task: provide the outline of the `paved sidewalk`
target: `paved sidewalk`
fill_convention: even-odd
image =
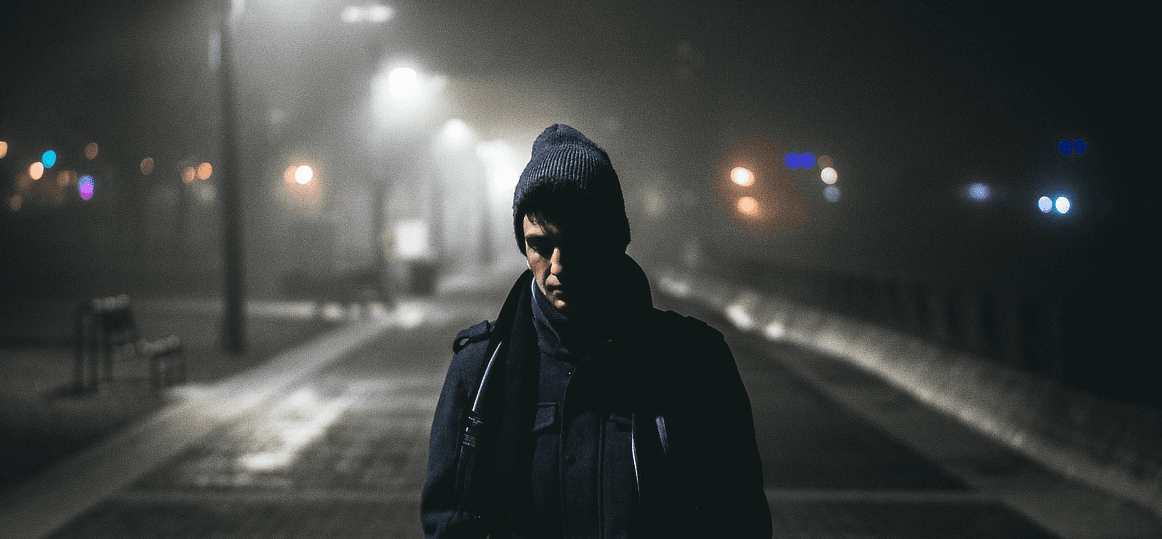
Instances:
[[[141,496],[140,488],[128,488],[152,470],[165,469],[165,464],[202,438],[228,435],[230,428],[244,430],[268,422],[261,419],[233,424],[244,417],[286,414],[290,417],[318,415],[321,409],[303,388],[326,382],[320,371],[389,331],[427,325],[448,325],[439,333],[450,339],[452,327],[484,319],[495,298],[477,302],[480,308],[464,308],[472,299],[457,298],[458,309],[438,301],[404,301],[384,316],[352,321],[233,377],[211,384],[190,384],[172,392],[170,403],[97,445],[54,465],[30,480],[0,493],[0,528],[9,537],[41,538],[73,522],[78,522],[53,537],[127,537],[84,518],[87,510],[109,503],[131,503],[135,496]],[[193,496],[207,503],[194,505],[214,511],[231,505],[229,493],[190,492],[170,487],[160,497],[172,504]],[[308,426],[282,424],[274,431],[257,435],[262,445],[288,433],[301,435]],[[196,533],[199,516],[195,513],[177,512],[188,520],[178,527],[195,537],[223,536],[221,528],[213,533]],[[238,486],[236,477],[199,474],[207,487]],[[290,518],[283,524],[269,526],[268,531],[299,521],[298,536],[309,537],[320,522],[307,522]],[[364,384],[340,400],[348,404],[366,401],[359,393],[375,392],[376,386]],[[278,454],[259,451],[255,465],[262,468],[264,459],[280,458]],[[149,511],[133,512],[128,518],[152,518]],[[340,491],[335,500],[361,495]],[[435,404],[423,402],[427,415]],[[171,529],[164,536],[185,536]],[[331,493],[318,493],[318,497],[330,499]],[[427,385],[440,382],[435,374]],[[321,394],[334,393],[324,387]],[[210,440],[210,446],[223,444]],[[413,427],[424,423],[411,421]]]
[[[74,370],[73,318],[78,302],[63,299],[47,300],[10,300],[0,306],[0,434],[0,490],[11,485],[125,427],[176,400],[172,390],[159,392],[149,386],[145,361],[117,362],[114,366],[114,382],[102,384],[99,391],[79,394],[73,390]],[[241,355],[226,354],[218,344],[221,303],[208,299],[133,298],[132,306],[143,338],[156,339],[174,333],[184,342],[189,385],[209,384],[254,367],[278,353],[344,323],[353,314],[349,306],[334,304],[323,312],[309,302],[252,301],[248,303],[247,350]],[[371,316],[375,309],[362,309],[360,315]]]

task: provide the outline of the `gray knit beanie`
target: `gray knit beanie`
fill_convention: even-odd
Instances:
[[[599,201],[601,210],[608,213],[607,218],[613,220],[614,230],[623,235],[625,243],[629,241],[629,225],[619,180],[606,152],[576,129],[564,124],[555,124],[542,131],[533,144],[531,158],[521,175],[514,191],[513,206],[514,227],[517,231],[518,246],[524,251],[522,225],[524,215],[518,209],[522,198],[532,185],[543,180],[554,180],[574,184],[583,192],[591,194],[594,200]]]

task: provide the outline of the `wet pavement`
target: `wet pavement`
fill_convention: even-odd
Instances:
[[[349,324],[246,374],[215,386],[187,387],[185,401],[0,499],[0,528],[27,538],[300,538],[422,537],[418,516],[431,418],[456,330],[490,316],[500,301],[494,296],[448,298],[407,306],[390,319]],[[1053,476],[1004,448],[980,438],[843,362],[784,344],[766,342],[731,331],[727,322],[696,305],[658,303],[705,319],[726,333],[751,397],[776,537],[819,538],[947,538],[1160,537],[1141,511]]]

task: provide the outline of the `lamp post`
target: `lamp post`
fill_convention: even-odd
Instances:
[[[244,352],[246,348],[245,293],[244,283],[241,178],[239,171],[235,134],[234,80],[230,20],[237,15],[235,0],[222,0],[219,33],[220,71],[222,112],[222,161],[220,176],[222,191],[224,280],[224,299],[221,344],[226,351],[236,354]]]

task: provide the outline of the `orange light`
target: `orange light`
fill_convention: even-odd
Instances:
[[[741,186],[748,186],[754,183],[754,174],[746,168],[742,167],[735,167],[731,172],[731,177],[733,182]]]
[[[6,156],[8,149],[8,143],[4,141],[0,141],[0,158],[4,158]]]
[[[833,166],[833,160],[830,156],[825,154],[820,156],[817,160],[817,166],[824,168]]]
[[[212,166],[209,162],[203,162],[198,166],[196,171],[197,179],[203,181],[209,179],[212,175],[213,171]]]
[[[748,215],[752,215],[758,212],[758,202],[752,197],[746,196],[738,199],[736,206],[740,212]]]
[[[193,183],[196,179],[196,170],[193,166],[188,166],[183,168],[182,175],[182,181],[185,183]]]
[[[14,211],[18,211],[21,209],[23,201],[23,196],[20,194],[14,194],[9,200],[9,204],[10,208]]]
[[[142,160],[140,165],[140,169],[143,175],[149,175],[153,171],[154,167],[154,161],[151,157],[147,157]]]
[[[84,149],[84,153],[85,157],[89,160],[94,160],[97,156],[99,151],[98,146],[95,142],[91,142],[86,145]]]
[[[34,180],[39,180],[43,176],[45,168],[42,162],[37,161],[31,164],[28,169],[30,177]]]

